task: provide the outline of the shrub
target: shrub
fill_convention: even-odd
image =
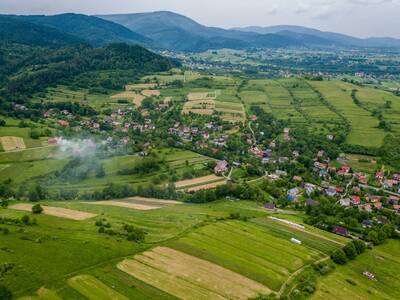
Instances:
[[[343,250],[349,260],[352,260],[356,258],[358,254],[356,248],[352,242],[349,242],[343,249]]]
[[[39,214],[43,212],[43,209],[40,204],[36,204],[32,206],[32,213],[37,214]]]
[[[345,253],[342,249],[340,249],[335,251],[331,254],[331,256],[332,260],[337,264],[343,265],[346,264],[347,260],[347,257]]]
[[[358,254],[360,254],[364,252],[365,252],[366,248],[366,244],[363,241],[359,240],[356,240],[352,241],[352,242]]]
[[[25,215],[21,217],[21,222],[27,225],[28,223],[29,225],[30,219],[28,215],[27,215]]]

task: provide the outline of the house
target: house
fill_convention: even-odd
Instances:
[[[274,203],[266,203],[264,206],[265,209],[270,210],[275,210],[275,208],[276,208]]]
[[[346,228],[339,226],[334,226],[332,230],[332,232],[338,235],[345,236],[349,235],[348,234],[348,232]]]
[[[393,177],[393,179],[399,181],[400,183],[400,174],[394,174]]]
[[[330,197],[334,197],[337,193],[336,188],[334,187],[330,187],[325,190],[325,194]]]
[[[380,224],[388,224],[389,222],[387,218],[382,216],[383,217],[378,217],[377,219],[377,223]]]
[[[303,180],[301,176],[293,176],[293,181],[302,182],[302,180]]]
[[[388,201],[389,199],[389,203],[395,205],[399,203],[400,201],[400,197],[394,195],[390,195]]]
[[[362,225],[363,228],[371,228],[373,226],[373,222],[369,220],[363,220]]]
[[[370,272],[366,271],[362,273],[364,274],[363,275],[369,279],[370,280],[375,280],[375,275]]]
[[[304,188],[307,194],[309,195],[313,193],[315,191],[316,187],[314,184],[309,183],[305,183],[304,186]]]
[[[358,208],[360,211],[372,212],[372,208],[371,204],[365,204],[363,205],[359,205]]]
[[[293,188],[289,190],[288,189],[287,195],[288,195],[287,199],[289,200],[287,201],[296,201],[298,198],[300,194],[300,192],[299,188]]]
[[[381,200],[381,197],[376,195],[367,194],[365,197],[368,202],[372,202],[373,203],[377,202]]]
[[[64,120],[59,120],[58,123],[60,126],[65,127],[63,128],[69,127],[69,122]]]
[[[215,165],[214,172],[217,174],[221,174],[227,171],[229,167],[229,166],[228,162],[224,160],[225,161],[219,161],[216,166]]]
[[[275,173],[276,174],[280,176],[285,177],[288,175],[286,171],[280,170],[276,170]]]
[[[56,138],[49,138],[48,141],[48,145],[57,145],[58,143],[58,139]]]
[[[380,171],[376,172],[375,176],[376,180],[381,181],[384,179],[384,173],[383,171]]]
[[[355,195],[353,196],[352,197],[352,204],[355,205],[359,205],[361,203],[361,199],[360,196]]]
[[[328,166],[326,165],[328,164],[321,163],[317,161],[317,162],[314,163],[314,167],[319,170],[326,170]]]

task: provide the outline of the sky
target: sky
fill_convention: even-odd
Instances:
[[[69,12],[91,14],[132,13],[165,10],[171,11],[185,15],[204,25],[227,28],[249,26],[296,25],[311,27],[323,30],[344,33],[360,37],[393,37],[400,38],[400,0],[85,0],[0,0],[0,14],[55,14]]]

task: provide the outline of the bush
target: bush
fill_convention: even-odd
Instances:
[[[30,220],[29,216],[27,215],[25,215],[21,217],[21,222],[26,225],[29,224]]]
[[[352,242],[358,254],[360,254],[364,252],[365,252],[366,248],[366,244],[363,241],[359,240],[356,240],[352,241]]]
[[[356,258],[358,254],[358,253],[353,243],[351,242],[350,241],[343,249],[343,250],[349,260],[352,260]]]
[[[343,265],[347,263],[347,257],[345,253],[342,249],[341,249],[334,251],[331,255],[332,260],[337,264]]]
[[[32,213],[37,214],[39,214],[43,212],[43,209],[40,204],[36,204],[32,206]]]

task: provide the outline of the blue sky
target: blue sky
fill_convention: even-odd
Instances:
[[[79,0],[0,0],[0,12],[10,14],[53,14],[67,12],[73,12],[89,14],[96,14],[142,12],[162,10],[172,11],[186,15],[205,25],[229,28],[231,27],[257,25],[262,26],[287,24],[308,26],[320,29],[345,33],[361,37],[380,36],[390,36],[400,38],[400,0],[89,0],[85,1]]]

